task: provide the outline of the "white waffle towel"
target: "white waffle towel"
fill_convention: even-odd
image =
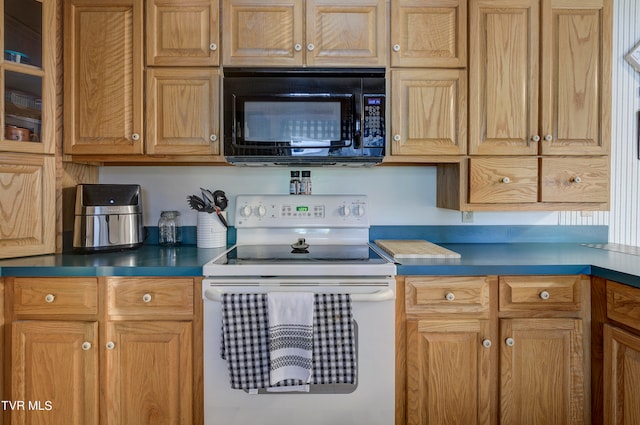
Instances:
[[[309,383],[312,373],[313,327],[314,303],[314,293],[270,292],[268,298],[269,341],[270,361],[270,385],[275,385],[284,380],[294,379],[299,380],[303,383]]]

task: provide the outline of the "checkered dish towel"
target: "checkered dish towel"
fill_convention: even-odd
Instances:
[[[267,294],[229,294],[222,295],[222,341],[221,350],[222,358],[228,361],[231,388],[247,390],[270,388],[270,356],[268,332],[268,307]],[[356,384],[356,346],[355,333],[350,296],[346,294],[314,294],[312,374],[310,384]],[[288,380],[280,383],[276,386],[300,386],[304,382],[297,380]]]

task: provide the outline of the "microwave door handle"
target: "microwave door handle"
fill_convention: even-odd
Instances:
[[[354,149],[362,149],[362,148],[364,144],[363,137],[361,129],[361,117],[357,116],[355,121],[354,142]]]

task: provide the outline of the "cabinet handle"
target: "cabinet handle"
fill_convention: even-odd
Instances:
[[[106,343],[106,348],[109,350],[113,350],[115,347],[115,343],[112,341],[110,341]]]
[[[507,346],[512,347],[515,345],[515,342],[513,338],[509,337],[510,338],[506,338],[505,342]]]
[[[212,51],[216,51],[217,49],[217,44],[215,43],[211,43],[209,47],[210,50]]]
[[[532,136],[531,140],[534,142],[538,142],[540,141],[540,137],[539,135],[536,135]]]
[[[300,52],[302,49],[302,45],[300,44],[296,44],[294,45],[294,49],[296,52]]]
[[[92,348],[92,344],[90,342],[86,341],[82,343],[82,350],[86,351],[91,349]]]
[[[545,139],[545,141],[549,142],[553,140],[553,136],[551,134],[547,134],[544,139]]]
[[[454,301],[455,299],[455,294],[451,292],[450,292],[446,294],[445,297],[447,301]]]
[[[55,300],[55,295],[51,294],[47,294],[45,297],[45,302],[49,303],[53,303]]]
[[[492,344],[491,340],[487,339],[484,339],[482,342],[483,347],[486,348],[490,348]]]
[[[132,137],[132,140],[136,141],[140,139],[140,135],[137,133],[133,133],[131,137]]]
[[[396,143],[397,142],[401,141],[401,136],[399,134],[395,134],[393,137],[393,139]]]
[[[573,177],[569,180],[573,183],[574,183],[578,184],[581,183],[581,178],[578,176],[574,176],[576,177]]]
[[[219,139],[217,139],[217,135],[215,134],[211,134],[209,138],[211,142],[215,142]]]
[[[550,293],[548,291],[544,290],[545,291],[540,292],[539,297],[543,300],[548,300],[550,297]]]
[[[398,44],[394,44],[392,48],[394,50],[392,51],[399,52],[401,50],[401,46]]]
[[[307,46],[308,51],[312,51],[316,48],[315,47],[313,43],[309,43]]]
[[[501,182],[504,184],[509,184],[511,182],[510,178],[505,176],[505,178],[504,176],[501,180]]]
[[[147,293],[145,293],[142,298],[143,302],[148,303],[152,301],[152,297],[151,294]]]

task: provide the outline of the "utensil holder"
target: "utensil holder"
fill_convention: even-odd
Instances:
[[[222,223],[220,219],[216,213],[198,212],[197,221],[197,248],[213,248],[226,247],[227,243],[227,228]],[[222,215],[226,221],[227,215],[227,211],[222,211]]]

